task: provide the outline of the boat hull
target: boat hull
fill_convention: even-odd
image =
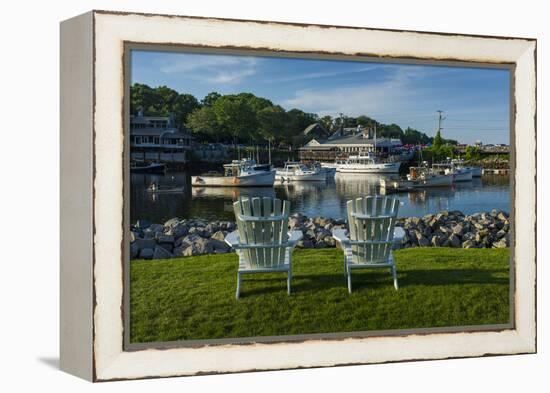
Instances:
[[[454,173],[454,181],[457,182],[463,182],[470,181],[472,180],[473,172],[469,169],[465,169]]]
[[[151,165],[143,166],[131,166],[130,170],[132,174],[133,173],[164,173],[166,168],[167,167],[163,164],[149,164]]]
[[[472,172],[472,177],[482,177],[482,168],[480,167],[469,167],[469,168]]]
[[[316,172],[318,173],[304,174],[295,174],[291,172],[277,171],[276,178],[277,181],[285,182],[288,181],[326,181],[326,175],[324,171]]]
[[[396,163],[372,164],[360,165],[362,164],[341,164],[337,166],[336,171],[342,173],[398,173],[400,166],[400,162]]]
[[[208,187],[206,186],[219,187],[269,187],[273,186],[275,179],[275,171],[273,170],[259,173],[249,174],[242,176],[191,176],[191,186]]]
[[[441,176],[430,177],[426,179],[411,180],[393,179],[380,179],[380,187],[391,192],[391,190],[404,191],[418,188],[441,187],[449,187],[453,185],[453,175],[439,175]]]
[[[154,189],[149,189],[145,190],[149,193],[154,194],[162,194],[177,193],[181,193],[184,191],[184,187],[174,187],[176,188],[168,189],[159,189],[153,190]]]

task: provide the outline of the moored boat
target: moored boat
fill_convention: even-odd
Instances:
[[[401,162],[385,162],[387,163],[380,162],[376,156],[369,152],[369,153],[349,156],[347,160],[336,164],[336,171],[343,173],[398,173],[400,168]]]
[[[472,181],[473,171],[469,168],[457,166],[453,161],[442,163],[432,165],[432,169],[435,173],[446,174],[450,174],[454,175],[454,181],[459,182]]]
[[[411,167],[409,173],[405,179],[397,178],[380,178],[380,184],[381,188],[388,192],[395,191],[405,191],[418,188],[437,187],[449,187],[453,185],[455,175],[451,174],[438,173],[429,168],[423,166],[421,167]]]
[[[191,185],[203,187],[205,186],[224,187],[250,187],[273,186],[275,179],[275,170],[269,165],[259,165],[253,160],[247,158],[242,160],[235,160],[228,164],[224,164],[224,173],[219,173],[211,172],[196,176],[191,176]]]
[[[463,168],[471,171],[472,173],[472,177],[481,177],[483,172],[481,167],[473,166],[466,166],[463,160],[461,159],[454,159],[450,162],[454,165],[454,167],[461,169]]]
[[[130,165],[130,171],[134,173],[164,173],[166,166],[162,163],[152,162],[136,161],[132,161]]]
[[[284,168],[278,169],[276,171],[276,180],[284,182],[287,181],[326,181],[326,172],[317,167],[309,168],[304,164],[296,162],[286,162]]]
[[[184,187],[183,186],[179,187],[160,187],[156,184],[152,184],[145,190],[149,193],[159,194],[172,193],[180,193],[184,191]]]

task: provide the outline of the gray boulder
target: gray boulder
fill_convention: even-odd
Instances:
[[[178,218],[172,218],[165,222],[164,225],[166,227],[171,228],[179,224],[179,222],[180,222]]]
[[[301,239],[303,240],[299,240],[296,244],[296,247],[301,248],[312,248],[313,246],[313,242],[309,240],[305,239]]]
[[[223,231],[220,230],[216,232],[211,236],[211,239],[217,240],[223,242],[224,242],[225,238],[225,235]]]
[[[141,249],[139,253],[139,257],[142,259],[152,259],[154,255],[154,249],[152,248],[143,248],[145,249]]]
[[[225,253],[230,251],[230,246],[226,243],[224,241],[220,241],[216,239],[210,239],[211,244],[212,244],[214,254],[215,253]]]
[[[140,229],[144,229],[148,228],[151,224],[151,222],[147,220],[141,219],[143,220],[138,220],[136,223],[136,227]]]
[[[430,241],[425,236],[421,235],[417,237],[419,247],[427,247],[430,245]]]
[[[181,222],[171,227],[167,232],[168,235],[173,235],[175,239],[179,238],[188,234],[189,230],[188,226],[184,223]]]
[[[452,233],[448,240],[450,241],[450,246],[456,248],[461,246],[461,241],[459,236],[454,233]]]
[[[135,259],[138,257],[139,253],[139,249],[135,243],[132,243],[130,246],[130,259]]]
[[[503,238],[496,242],[493,242],[492,244],[492,248],[504,248],[508,247],[508,243],[506,239],[507,238]]]
[[[146,230],[154,233],[158,233],[157,232],[163,233],[165,228],[164,225],[158,224],[151,224]]]
[[[171,252],[170,252],[164,248],[159,246],[156,246],[154,250],[153,259],[168,259],[172,257],[172,256]]]
[[[464,229],[462,225],[460,224],[456,224],[452,229],[454,234],[459,235],[457,236],[462,236],[464,232]]]
[[[316,242],[314,247],[317,248],[326,248],[328,247],[327,243],[324,243],[326,242],[322,240],[317,242]]]
[[[136,247],[138,251],[149,248],[152,249],[156,246],[156,241],[153,239],[136,239],[132,244]]]
[[[303,233],[304,237],[308,239],[309,240],[315,239],[315,237],[316,235],[314,230],[312,229],[308,229]]]
[[[161,234],[157,234],[156,238],[158,243],[165,243],[174,244],[175,241],[174,236],[170,235]]]

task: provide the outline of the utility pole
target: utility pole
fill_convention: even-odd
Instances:
[[[442,126],[442,122],[447,118],[442,116],[443,111],[441,110],[437,110],[438,114],[438,132],[441,132]]]

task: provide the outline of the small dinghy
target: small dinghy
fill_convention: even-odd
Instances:
[[[151,183],[147,189],[145,190],[149,193],[159,194],[166,193],[181,193],[185,190],[183,186],[179,187],[162,187],[155,183]]]

